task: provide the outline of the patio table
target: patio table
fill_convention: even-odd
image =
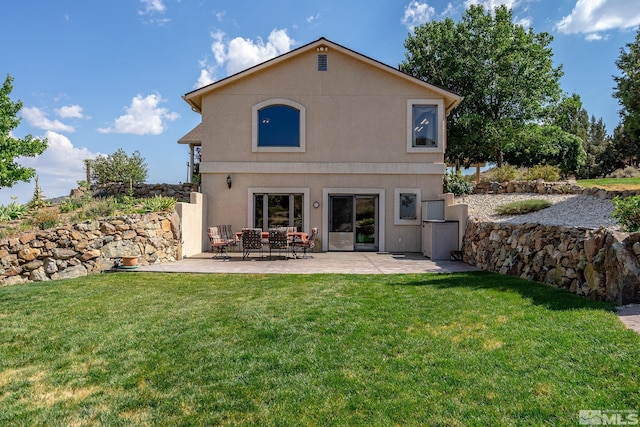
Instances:
[[[287,235],[290,244],[294,242],[304,242],[308,238],[308,234],[305,232],[288,232]],[[269,231],[261,231],[261,238],[263,243],[267,243],[269,238]],[[242,241],[241,237],[243,232],[235,232],[238,241]]]
[[[305,232],[288,232],[287,235],[290,239],[292,241],[302,240],[303,241],[307,239],[309,235]],[[261,236],[263,240],[268,240],[269,235],[269,231],[262,231]],[[236,232],[235,234],[237,238],[241,240],[242,232]]]

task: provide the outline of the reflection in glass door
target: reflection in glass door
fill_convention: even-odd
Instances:
[[[329,250],[344,251],[362,250],[378,250],[378,196],[372,195],[335,195],[330,197],[329,228]]]
[[[377,240],[376,236],[377,232],[377,196],[355,196],[355,234],[356,232],[355,247],[356,250],[377,250]]]

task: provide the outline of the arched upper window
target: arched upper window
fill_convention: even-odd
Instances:
[[[265,151],[278,152],[305,151],[305,108],[301,105],[289,100],[281,99],[273,99],[258,104],[253,107],[253,138],[252,145],[253,151]]]

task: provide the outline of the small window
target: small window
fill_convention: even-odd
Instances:
[[[325,54],[319,54],[317,59],[318,71],[327,71],[328,69],[328,56]]]
[[[295,102],[285,99],[271,99],[252,106],[252,151],[257,152],[305,152],[306,118],[306,112],[305,107]]]
[[[437,147],[437,105],[414,105],[412,110],[413,120],[413,134],[412,143],[413,147]]]
[[[417,194],[413,193],[400,193],[399,198],[400,196],[400,214],[399,219],[404,220],[417,220]]]
[[[395,225],[419,225],[420,223],[419,206],[420,208],[421,193],[420,189],[412,188],[414,189],[400,188],[395,190]]]
[[[443,101],[440,99],[413,99],[407,101],[407,152],[444,152],[444,133],[443,129],[444,117]]]

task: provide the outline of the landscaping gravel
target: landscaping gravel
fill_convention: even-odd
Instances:
[[[620,230],[619,224],[610,216],[614,207],[611,200],[587,195],[550,195],[514,193],[510,194],[482,195],[467,195],[456,198],[456,203],[467,203],[469,217],[482,221],[500,222],[516,224],[529,223],[536,223],[547,225],[581,227],[596,229],[602,227],[614,230]],[[497,215],[494,210],[497,206],[521,200],[542,199],[547,200],[553,204],[551,207],[532,213],[520,215]]]

